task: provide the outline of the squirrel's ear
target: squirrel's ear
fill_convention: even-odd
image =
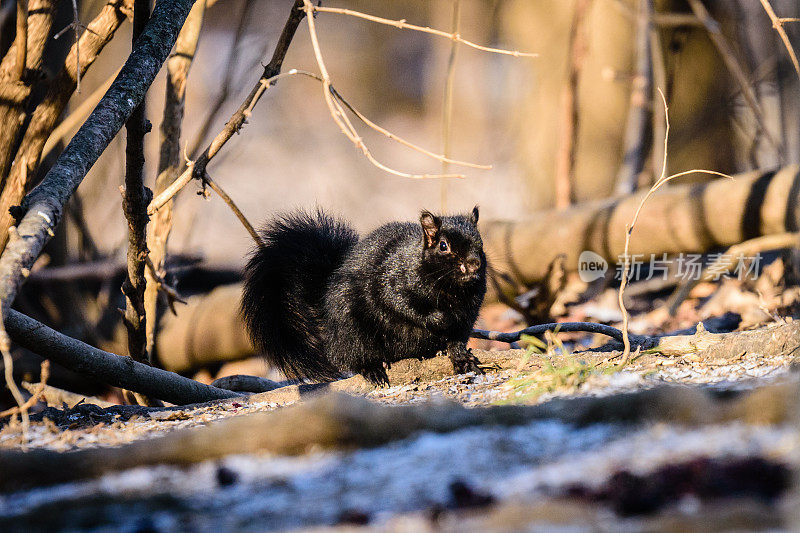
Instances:
[[[423,229],[424,243],[426,247],[432,246],[441,227],[441,219],[428,211],[422,211],[420,218],[420,223]]]
[[[471,220],[473,224],[477,226],[478,221],[479,217],[479,208],[476,204],[473,209],[470,216],[470,220]]]

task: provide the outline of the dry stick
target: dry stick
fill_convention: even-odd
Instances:
[[[393,134],[369,120],[338,93],[335,88],[331,86],[330,91],[336,99],[369,127],[406,146],[444,162],[477,168],[490,169],[491,166],[481,165],[450,159],[433,153]],[[206,173],[203,179],[204,183],[209,185],[226,203],[231,209],[257,244],[263,246],[263,241],[252,225],[238,208],[229,195]],[[321,77],[310,72],[293,69],[262,81],[259,96],[277,79],[297,75],[302,75],[323,82]],[[251,114],[257,99],[254,99],[245,111],[247,117]],[[192,164],[190,161],[187,165],[191,168]],[[162,213],[159,209],[156,214]],[[185,174],[191,172],[187,170]]]
[[[679,306],[688,296],[693,288],[700,282],[715,280],[729,272],[735,262],[740,261],[746,257],[750,257],[763,251],[785,249],[796,247],[799,234],[787,232],[754,238],[731,246],[710,265],[704,268],[698,278],[683,280],[664,305],[670,315],[674,316]]]
[[[162,122],[160,126],[161,142],[157,176],[155,183],[155,194],[161,193],[178,174],[181,163],[180,144],[187,80],[196,50],[204,18],[206,0],[198,0],[192,9],[178,37],[174,52],[167,61],[167,69],[165,99]],[[159,273],[163,270],[167,249],[167,242],[172,226],[172,202],[168,202],[166,206],[153,216],[148,232],[147,243],[149,251],[148,264],[153,266],[145,272],[146,284],[144,296],[146,347],[149,362],[153,364],[156,329],[158,322],[158,297],[159,287],[165,292],[167,287]],[[166,291],[169,308],[175,313],[173,298]]]
[[[624,349],[623,354],[623,363],[627,364],[630,357],[630,342],[628,330],[628,313],[623,301],[624,291],[627,284],[630,265],[629,245],[633,230],[643,207],[646,201],[663,185],[670,180],[693,173],[704,173],[734,179],[730,176],[719,172],[700,169],[694,169],[667,176],[666,174],[667,146],[670,128],[667,102],[663,93],[659,87],[658,91],[664,108],[665,122],[664,155],[661,176],[642,199],[635,212],[630,224],[626,224],[626,231],[623,255],[624,261],[618,297],[618,302],[623,318],[622,328]]]
[[[206,138],[221,109],[231,95],[231,88],[237,64],[237,60],[240,44],[244,36],[247,23],[250,19],[251,12],[255,4],[255,0],[244,0],[244,4],[240,14],[234,36],[225,64],[225,70],[219,91],[213,103],[207,107],[208,111],[187,152],[194,158],[201,145]]]
[[[563,88],[560,101],[561,111],[559,121],[559,145],[556,157],[556,165],[554,182],[555,194],[555,207],[562,209],[568,207],[572,202],[574,194],[572,187],[575,162],[577,151],[577,142],[579,126],[579,86],[580,74],[587,50],[587,14],[591,4],[591,0],[578,0],[575,5],[568,41],[568,72],[567,81]]]
[[[303,0],[311,41],[315,56],[323,81],[323,95],[332,117],[342,133],[352,142],[373,165],[382,170],[391,174],[413,179],[440,178],[444,177],[463,178],[462,174],[412,174],[396,170],[385,165],[376,160],[355,129],[342,108],[340,103],[334,99],[331,89],[331,80],[323,59],[316,30],[313,13],[315,8],[309,0]]]
[[[5,379],[6,385],[16,402],[21,416],[23,433],[26,434],[29,426],[29,418],[24,399],[13,378],[13,359],[10,350],[10,340],[5,325],[0,323],[0,352],[2,352]],[[2,316],[3,308],[1,300],[0,303],[0,316]]]
[[[130,358],[109,353],[62,334],[33,319],[14,310],[8,310],[6,314],[6,326],[9,335],[15,343],[82,375],[93,378],[102,383],[138,392],[149,397],[158,398],[174,404],[187,404],[234,397],[235,393],[206,385],[180,375],[137,362]]]
[[[73,21],[66,27],[56,34],[53,38],[58,39],[65,33],[71,29],[74,31],[74,35],[76,50],[76,71],[77,75],[76,84],[76,90],[79,94],[81,92],[80,87],[81,78],[80,71],[80,58],[79,51],[80,29],[88,29],[80,22],[77,4],[76,0],[72,0],[73,17]]]
[[[177,311],[174,306],[175,302],[187,305],[187,302],[181,297],[176,288],[168,284],[168,282],[164,279],[166,274],[163,268],[157,269],[148,254],[145,260],[147,268],[147,274],[153,278],[156,291],[161,291],[166,297],[168,306],[173,314],[177,316]]]
[[[58,223],[66,203],[88,171],[119,131],[136,106],[143,100],[146,92],[175,42],[177,34],[191,7],[193,0],[160,0],[156,5],[151,19],[112,86],[39,185],[26,198],[24,204],[25,214],[17,227],[20,238],[9,243],[0,257],[0,301],[6,314],[24,279],[43,248],[53,234],[53,229]]]
[[[451,43],[447,66],[447,71],[444,92],[442,110],[442,117],[443,155],[447,157],[451,154],[452,123],[453,101],[455,70],[455,65],[457,57],[458,47],[458,42],[454,40]],[[460,34],[460,0],[454,0],[451,26],[454,34]],[[441,212],[447,212],[447,179],[442,179],[440,183],[440,206]],[[442,174],[449,172],[449,166],[447,162],[442,162]]]
[[[636,70],[632,78],[628,112],[623,149],[623,160],[616,179],[615,192],[620,195],[634,193],[638,188],[638,178],[645,165],[648,116],[649,115],[648,102],[651,93],[653,68],[652,69],[650,40],[651,28],[652,0],[639,0],[639,9],[636,22],[635,51],[636,55]]]
[[[26,130],[30,111],[28,104],[32,90],[37,86],[44,86],[45,82],[40,77],[44,51],[48,43],[55,10],[55,0],[26,0],[27,18],[25,24],[27,48],[17,46],[21,39],[17,39],[8,50],[0,63],[0,130],[0,191],[4,188],[9,179],[9,171],[13,162],[19,153],[19,136]],[[0,242],[5,240],[5,231],[0,229]],[[14,2],[7,2],[15,12],[18,5]]]
[[[14,218],[9,214],[9,209],[20,204],[30,184],[26,176],[33,177],[40,161],[43,147],[59,119],[76,87],[76,80],[79,73],[85,74],[102,50],[111,40],[122,22],[126,19],[125,12],[129,12],[130,0],[108,0],[98,14],[88,26],[85,34],[78,43],[73,44],[61,70],[51,82],[44,98],[34,111],[11,168],[8,180],[13,186],[5,186],[0,194],[0,251],[5,247],[8,229],[14,222]],[[77,56],[84,58],[78,66]],[[21,161],[26,161],[26,169],[22,168]]]
[[[439,36],[452,40],[478,50],[517,57],[538,57],[539,54],[514,51],[483,46],[464,39],[457,33],[450,33],[428,27],[419,26],[407,23],[405,19],[397,20],[393,20],[379,17],[348,9],[316,6],[312,4],[306,10],[310,12],[322,12],[347,15],[398,28],[412,30]]]
[[[146,117],[145,98],[139,104],[133,111],[126,123],[127,138],[126,151],[126,165],[123,209],[128,226],[127,276],[121,288],[126,300],[124,322],[127,332],[128,355],[141,363],[148,360],[146,345],[146,316],[144,307],[145,277],[145,258],[148,254],[147,243],[147,226],[149,219],[146,213],[149,192],[144,185],[144,136],[150,130]],[[150,16],[149,0],[135,0],[132,39],[133,44],[140,37]]]
[[[216,192],[234,213],[258,246],[263,247],[265,244],[258,233],[236,205],[229,195],[207,174],[204,177],[204,182],[208,184],[214,192]]]
[[[651,24],[649,33],[652,76],[650,101],[656,101],[656,87],[667,87],[667,79],[664,52],[658,28]],[[659,175],[658,165],[664,159],[663,155],[665,132],[665,120],[663,106],[652,106],[652,149],[651,154],[653,179]],[[652,0],[648,0],[653,20],[657,14],[653,10]]]
[[[25,73],[27,57],[28,27],[28,0],[17,0],[16,27],[16,62],[13,76],[17,80],[22,80]]]
[[[45,360],[41,363],[40,370],[40,382],[28,389],[32,396],[23,404],[8,409],[4,411],[0,412],[0,418],[17,414],[27,413],[30,408],[36,404],[43,395],[46,387],[49,376],[49,360]]]
[[[283,61],[299,24],[305,13],[302,9],[302,0],[295,0],[272,57],[259,80],[242,103],[223,128],[194,162],[189,163],[187,169],[160,194],[153,199],[148,207],[148,214],[152,215],[193,179],[203,177],[207,164],[231,138],[235,133],[239,132],[246,122],[248,115],[259,100],[265,89],[264,84],[269,84],[278,79]]]
[[[744,70],[740,64],[733,49],[721,31],[719,23],[714,20],[706,9],[701,0],[688,0],[690,6],[695,14],[702,22],[711,39],[721,56],[729,71],[737,82],[748,105],[752,111],[762,133],[776,151],[780,165],[783,165],[784,156],[782,143],[774,138],[768,127],[756,95]]]
[[[784,44],[799,78],[800,78],[800,65],[797,56],[783,27],[783,22],[795,22],[800,21],[800,19],[794,18],[778,18],[775,13],[769,1],[770,0],[760,0],[761,4],[771,20],[773,24],[773,28],[776,30]]]
[[[376,124],[363,115],[360,111],[350,104],[332,85],[330,89],[334,97],[366,125],[372,129],[392,140],[441,162],[444,164],[449,164],[477,169],[488,170],[492,169],[492,165],[479,164],[450,158],[443,154],[436,154],[424,148],[410,142],[392,133]],[[297,74],[302,74],[313,78],[323,83],[323,79],[318,76],[302,71],[296,71]]]
[[[436,154],[396,135],[381,127],[370,120],[344,98],[334,87],[330,86],[330,93],[335,99],[337,105],[341,104],[350,111],[367,126],[390,139],[439,161],[461,166],[482,169],[492,169],[491,165],[484,165],[447,158],[440,154]],[[148,214],[152,215],[160,209],[185,186],[195,178],[196,168],[200,160],[196,162],[187,162],[187,169],[160,194],[155,197],[148,207]],[[318,75],[307,71],[293,69],[259,81],[259,86],[246,101],[250,103],[244,110],[240,110],[246,118],[251,115],[262,94],[276,81],[283,78],[298,75],[311,78],[324,84],[324,79]],[[210,161],[228,139],[218,142],[215,151],[211,152],[206,162]],[[216,137],[223,138],[225,130]]]

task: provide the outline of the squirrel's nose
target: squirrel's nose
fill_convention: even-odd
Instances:
[[[470,273],[474,273],[481,267],[481,262],[480,258],[474,255],[470,255],[467,259],[466,264],[466,268]]]

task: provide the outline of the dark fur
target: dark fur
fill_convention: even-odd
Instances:
[[[267,246],[256,251],[247,265],[242,309],[248,329],[257,347],[290,378],[324,381],[335,379],[345,372],[360,373],[375,383],[388,381],[384,366],[404,358],[429,358],[442,351],[450,356],[457,371],[481,371],[465,346],[486,292],[486,262],[477,226],[477,208],[468,216],[437,217],[424,211],[419,223],[391,223],[380,227],[360,240],[349,227],[319,212],[314,216],[296,214],[277,219],[261,233]]]

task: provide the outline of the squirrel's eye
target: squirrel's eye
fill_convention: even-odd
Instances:
[[[439,243],[439,247],[440,251],[445,252],[447,252],[449,248],[447,243],[443,238]]]

